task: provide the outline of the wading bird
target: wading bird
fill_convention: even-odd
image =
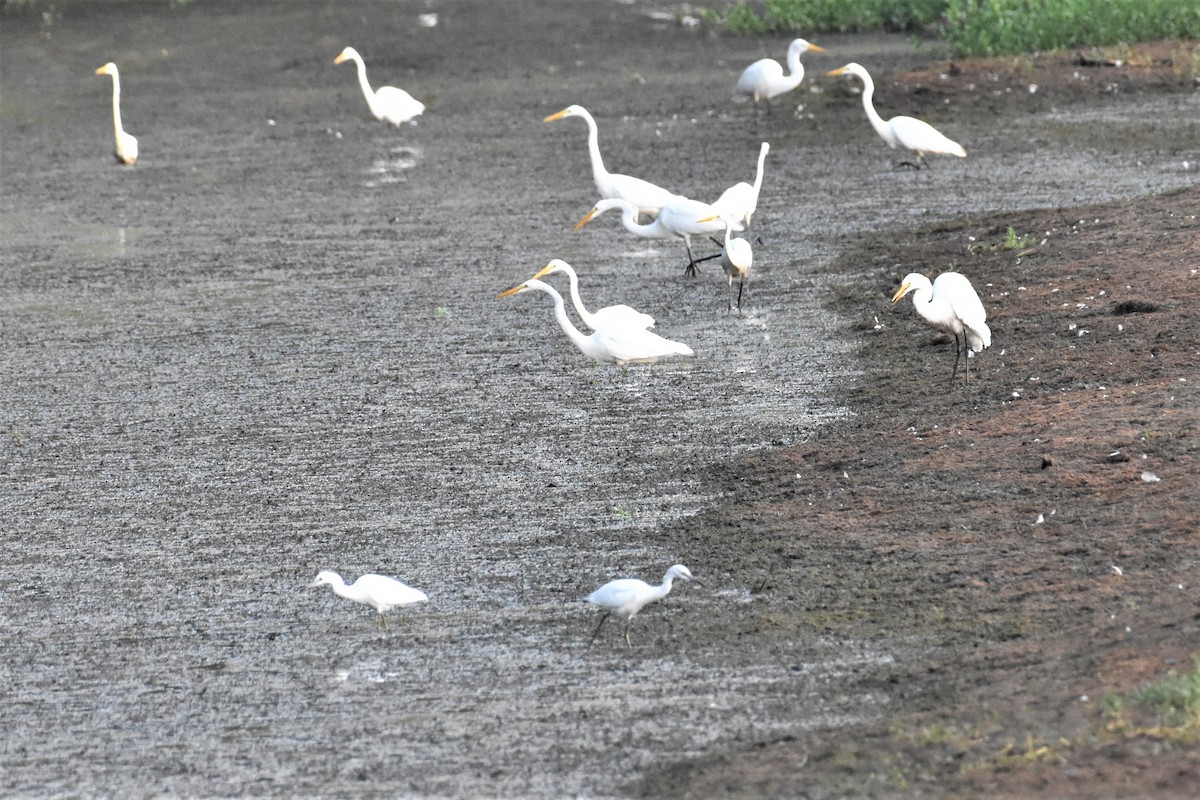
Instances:
[[[647,604],[662,599],[668,595],[671,590],[673,581],[678,578],[688,581],[694,580],[691,571],[684,565],[676,564],[668,569],[660,585],[652,586],[639,579],[616,579],[605,584],[584,599],[588,603],[598,606],[605,611],[588,644],[594,641],[604,623],[610,616],[615,615],[625,620],[624,636],[627,646],[632,646],[629,637],[629,630],[632,618]]]
[[[954,335],[956,359],[952,379],[956,377],[961,351],[965,355],[966,365],[965,382],[969,382],[969,358],[991,345],[991,334],[986,322],[986,312],[978,295],[966,277],[956,272],[944,272],[931,283],[925,276],[917,273],[909,273],[891,299],[894,304],[907,294],[912,293],[914,306],[921,317],[934,326]],[[962,341],[961,349],[959,342],[961,335]]]
[[[731,238],[731,221],[729,215],[722,215],[701,220],[700,222],[708,222],[714,219],[720,219],[725,225],[724,247],[720,256],[720,262],[727,276],[727,282],[729,286],[728,303],[728,309],[732,310],[733,306],[732,295],[732,281],[736,276],[739,280],[739,286],[737,298],[737,307],[740,312],[744,286],[749,277],[750,270],[753,262],[753,251],[750,244],[746,239],[739,237]]]
[[[644,329],[653,327],[655,322],[654,318],[624,304],[603,307],[592,313],[585,307],[580,297],[578,277],[572,266],[563,260],[554,259],[533,277],[539,279],[554,273],[564,273],[569,276],[571,300],[583,323],[592,330],[614,324],[627,324],[631,326],[638,326]]]
[[[308,588],[330,585],[338,596],[372,607],[377,611],[377,627],[387,627],[385,613],[395,608],[428,601],[426,593],[409,586],[393,578],[376,574],[367,574],[360,576],[352,585],[347,585],[337,572],[330,571],[320,571]]]
[[[568,320],[562,296],[551,286],[538,279],[531,279],[502,293],[497,297],[507,297],[529,290],[541,291],[551,296],[554,302],[554,313],[561,328],[582,353],[598,362],[625,366],[633,364],[651,364],[662,358],[674,356],[690,356],[694,354],[691,348],[684,344],[663,338],[634,323],[615,321],[609,323],[589,335],[581,332]]]
[[[115,157],[121,164],[132,165],[136,163],[138,156],[138,146],[137,139],[123,129],[120,111],[120,82],[118,69],[114,62],[109,62],[96,70],[95,74],[112,76],[113,86],[112,98],[115,138]]]
[[[902,161],[901,165],[920,169],[926,154],[952,155],[965,158],[967,154],[962,146],[946,137],[927,123],[909,116],[897,116],[885,121],[876,111],[873,104],[874,83],[866,69],[857,63],[851,63],[827,73],[828,77],[849,74],[859,77],[864,85],[862,100],[868,118],[878,135],[892,148],[903,147],[916,153],[916,161]]]
[[[689,260],[685,275],[694,275],[696,262],[690,246],[692,235],[718,233],[724,228],[724,224],[718,220],[702,223],[697,220],[719,216],[718,210],[712,205],[678,196],[672,202],[662,207],[655,219],[647,224],[638,223],[636,209],[630,202],[619,199],[600,200],[575,226],[576,232],[592,219],[610,209],[619,207],[622,211],[622,224],[629,233],[645,238],[682,238]],[[735,230],[742,230],[740,223],[734,222]]]
[[[766,142],[762,142],[760,149],[755,180],[753,185],[743,182],[739,182],[725,191],[712,205],[722,213],[731,215],[738,223],[745,227],[749,226],[753,215],[757,207],[763,176],[764,162],[771,146]]]
[[[796,88],[804,78],[804,69],[799,57],[808,51],[824,52],[824,49],[803,39],[795,39],[789,46],[786,59],[790,74],[784,76],[782,66],[774,59],[766,58],[755,61],[744,70],[736,85],[735,94],[752,97],[756,105],[762,100],[769,101],[773,98]]]
[[[656,215],[663,206],[675,199],[677,195],[649,181],[623,174],[608,172],[604,165],[598,143],[598,128],[592,115],[581,105],[573,105],[545,118],[543,122],[551,122],[570,117],[581,117],[588,126],[588,143],[594,182],[601,199],[623,199],[637,208],[637,214]]]
[[[352,47],[346,47],[334,61],[335,65],[351,59],[356,64],[359,83],[372,115],[378,120],[385,121],[397,126],[411,120],[424,112],[425,106],[404,90],[390,86],[382,86],[377,91],[372,89],[367,79],[365,65],[359,53]]]

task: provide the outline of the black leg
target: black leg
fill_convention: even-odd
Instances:
[[[740,313],[742,305],[742,297],[744,289],[745,280],[743,279],[739,281],[739,286],[737,302],[737,307]]]
[[[696,275],[696,262],[693,256],[690,246],[690,237],[684,237],[685,248],[687,252],[689,263],[687,268],[685,271],[685,276],[691,277]]]
[[[960,353],[959,342],[959,338],[957,334],[952,332],[954,336],[956,358],[953,372],[952,373],[952,383],[956,377],[959,364]]]
[[[590,646],[598,635],[604,623],[609,618],[609,613],[607,612],[600,617],[599,623],[595,629],[588,643]]]

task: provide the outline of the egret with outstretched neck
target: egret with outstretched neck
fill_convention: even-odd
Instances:
[[[691,249],[691,235],[719,233],[725,225],[717,220],[702,223],[698,220],[719,216],[719,211],[712,205],[678,196],[674,201],[662,207],[657,217],[648,224],[642,224],[637,219],[636,208],[628,202],[620,199],[608,199],[600,201],[575,226],[576,232],[597,216],[610,209],[617,208],[622,210],[621,222],[628,232],[644,238],[658,238],[662,239],[679,238],[684,242],[689,262],[685,275],[694,275],[696,262]],[[735,230],[742,230],[740,223],[734,222]]]
[[[585,602],[598,606],[605,611],[590,640],[589,645],[596,639],[606,619],[614,615],[625,620],[624,637],[628,647],[632,647],[629,637],[629,631],[632,618],[646,605],[664,598],[670,593],[674,579],[678,578],[692,582],[694,578],[688,567],[677,563],[667,570],[660,585],[652,586],[639,579],[619,579],[608,582],[585,598]]]
[[[576,272],[571,265],[560,259],[554,259],[532,277],[539,279],[554,273],[564,273],[569,277],[571,301],[584,324],[593,331],[614,324],[625,324],[647,328],[654,327],[655,321],[653,317],[624,304],[614,305],[601,308],[594,312],[590,312],[583,303],[579,291],[579,280]]]
[[[555,316],[563,331],[583,354],[600,363],[611,363],[621,366],[654,363],[660,359],[675,356],[690,356],[694,354],[691,348],[682,343],[666,339],[637,325],[614,321],[589,334],[582,333],[572,324],[567,315],[563,298],[554,288],[538,279],[531,279],[502,293],[497,297],[509,297],[528,290],[542,291],[553,298]]]
[[[123,129],[120,108],[120,81],[118,69],[114,62],[109,62],[96,70],[95,75],[111,75],[113,83],[112,100],[115,138],[115,149],[114,154],[118,162],[127,165],[132,165],[136,163],[138,156],[138,144],[137,139]]]
[[[390,86],[382,86],[377,90],[373,90],[367,78],[365,64],[359,53],[352,47],[346,47],[334,60],[335,65],[351,59],[355,64],[360,87],[372,114],[377,120],[385,121],[398,126],[415,118],[424,112],[425,106],[404,90]]]
[[[894,304],[911,292],[914,306],[921,317],[934,326],[954,335],[956,359],[952,379],[956,377],[960,354],[965,354],[966,367],[965,382],[969,383],[969,358],[991,345],[991,333],[986,321],[986,312],[978,295],[967,278],[958,272],[944,272],[931,283],[927,277],[918,273],[909,273],[891,299]]]
[[[863,83],[862,101],[869,121],[879,136],[893,149],[902,147],[916,153],[916,161],[901,161],[900,165],[920,169],[926,154],[952,155],[965,158],[967,153],[961,145],[949,139],[927,123],[909,116],[896,116],[884,121],[873,106],[874,83],[870,75],[864,67],[854,62],[829,72],[828,77],[846,74],[857,76]]]
[[[769,143],[763,142],[760,148],[754,185],[744,182],[739,182],[728,189],[711,205],[722,213],[727,214],[743,226],[748,227],[756,210],[762,183],[765,159],[770,149]]]
[[[377,611],[377,627],[388,627],[385,615],[391,609],[428,601],[428,596],[423,592],[409,586],[393,578],[376,574],[363,574],[353,584],[347,585],[338,573],[326,570],[319,572],[314,581],[307,588],[329,585],[338,596],[372,607]]]

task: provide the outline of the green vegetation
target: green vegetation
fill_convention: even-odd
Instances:
[[[1200,741],[1200,656],[1196,656],[1194,670],[1182,673],[1173,670],[1157,682],[1123,695],[1111,691],[1103,699],[1103,711],[1110,719],[1108,730],[1130,736],[1145,736],[1170,742],[1193,743]]]
[[[1029,248],[1037,243],[1037,237],[1029,234],[1018,236],[1014,228],[1009,225],[1005,240],[1002,247],[1008,250]]]
[[[1193,0],[912,0],[765,0],[761,2],[738,2],[728,7],[722,18],[729,30],[739,33],[796,32],[806,36],[828,31],[909,30],[936,25],[956,54],[963,56],[990,56],[1086,46],[1097,46],[1172,38],[1200,38],[1200,4]]]

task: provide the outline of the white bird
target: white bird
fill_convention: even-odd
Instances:
[[[745,182],[740,182],[727,189],[712,205],[723,213],[729,214],[744,227],[749,227],[751,219],[757,207],[763,176],[764,162],[770,148],[769,143],[763,142],[760,148],[755,181],[753,185]]]
[[[352,585],[347,585],[338,573],[331,571],[320,571],[308,588],[330,585],[338,596],[372,607],[377,611],[377,626],[387,627],[387,623],[384,614],[392,609],[417,603],[428,601],[426,594],[393,578],[376,574],[367,574],[360,576]]]
[[[858,76],[864,84],[862,100],[868,118],[878,135],[892,148],[902,147],[917,153],[915,162],[904,161],[900,164],[920,169],[926,154],[952,155],[965,158],[967,154],[962,146],[946,137],[926,122],[907,116],[897,116],[885,121],[875,110],[872,100],[875,87],[871,77],[865,68],[856,63],[850,63],[842,67],[828,72],[828,77],[848,74]]]
[[[616,198],[625,200],[635,206],[639,212],[653,217],[665,205],[677,197],[675,193],[642,179],[623,174],[608,172],[604,165],[598,143],[598,129],[593,116],[581,105],[572,105],[545,118],[544,122],[551,122],[570,117],[580,117],[586,122],[589,131],[588,141],[593,177],[598,193],[602,199]]]
[[[691,571],[685,565],[675,564],[668,569],[660,585],[652,586],[639,579],[619,579],[608,582],[585,598],[585,602],[598,606],[605,611],[588,644],[594,641],[604,623],[613,614],[625,620],[625,629],[624,634],[627,646],[632,646],[629,637],[629,630],[632,618],[647,604],[662,599],[668,595],[671,590],[673,581],[678,578],[688,581],[694,580]]]
[[[113,82],[113,90],[112,97],[115,139],[115,157],[121,164],[132,165],[136,163],[138,156],[138,146],[137,139],[123,129],[120,111],[120,82],[118,69],[114,62],[109,62],[96,70],[95,75],[111,75]]]
[[[739,280],[739,287],[737,299],[737,307],[740,312],[744,286],[749,277],[750,271],[753,261],[753,251],[751,245],[746,239],[739,237],[731,238],[731,221],[729,215],[722,215],[715,218],[722,220],[725,225],[724,245],[720,258],[720,262],[727,276],[727,281],[730,291],[728,298],[728,309],[733,309],[733,304],[731,296],[732,288],[732,281],[736,276]],[[707,222],[713,219],[711,217],[700,222]]]
[[[952,333],[955,339],[956,359],[952,380],[956,377],[960,354],[959,340],[962,336],[961,352],[966,354],[967,359],[991,345],[991,332],[986,323],[986,313],[980,298],[967,278],[958,272],[945,272],[938,276],[932,284],[926,276],[916,273],[909,273],[891,299],[893,303],[897,302],[909,292],[913,292],[913,304],[920,316],[936,327]],[[969,382],[969,361],[967,361],[965,380]]]
[[[533,277],[539,279],[554,273],[564,273],[568,275],[570,283],[570,293],[573,304],[581,319],[588,328],[595,330],[614,324],[626,324],[640,327],[644,329],[654,327],[655,321],[653,317],[624,304],[603,307],[592,313],[585,307],[580,297],[578,277],[573,267],[562,259],[554,259]]]
[[[365,65],[359,53],[352,47],[346,47],[335,60],[334,64],[340,64],[347,60],[352,60],[356,64],[359,83],[372,115],[378,120],[385,121],[397,126],[409,121],[423,113],[426,107],[404,90],[390,86],[383,86],[373,91],[367,79]]]
[[[568,320],[562,296],[551,286],[538,279],[531,279],[500,294],[499,297],[508,297],[530,289],[547,293],[553,298],[555,316],[561,328],[582,353],[600,363],[612,363],[622,366],[633,364],[651,364],[662,358],[674,356],[690,356],[695,354],[687,345],[661,337],[634,323],[614,321],[588,335],[583,334]]]
[[[782,66],[774,59],[766,58],[755,61],[744,70],[736,85],[735,94],[751,96],[756,104],[761,100],[768,100],[768,106],[770,99],[794,89],[802,82],[804,75],[804,68],[800,61],[801,55],[810,50],[824,53],[824,49],[803,39],[795,39],[789,46],[786,59],[790,74],[784,75]]]
[[[690,236],[698,234],[719,233],[724,227],[724,223],[717,220],[702,223],[698,220],[719,216],[718,209],[709,204],[678,196],[673,201],[663,206],[654,220],[647,224],[638,223],[636,208],[628,202],[620,199],[601,200],[575,226],[576,232],[592,219],[610,209],[619,207],[622,211],[622,224],[629,233],[646,238],[682,238],[690,261],[684,275],[694,275],[696,262],[692,254]],[[740,223],[733,222],[736,231],[743,229]]]

